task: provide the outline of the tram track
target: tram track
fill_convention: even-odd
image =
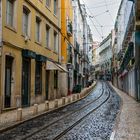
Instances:
[[[59,140],[61,138],[67,133],[71,130],[76,126],[79,124],[85,119],[99,108],[105,103],[107,102],[110,97],[110,93],[111,94],[109,90],[109,93],[106,99],[98,106],[88,113],[83,117],[80,119],[75,123],[61,133],[54,138],[52,139],[55,140]]]
[[[92,104],[98,100],[103,96],[104,91],[103,82],[102,85],[102,91],[100,95],[95,99],[91,101],[90,101],[80,108],[69,113],[68,113],[61,118],[53,122],[48,125],[43,126],[43,127],[38,130],[33,132],[34,133],[31,133],[23,138],[22,139],[22,140],[26,140],[36,134],[47,128],[61,120],[65,119],[65,118],[70,116],[70,115],[74,114],[79,111],[83,109]],[[92,89],[91,93],[93,91]]]
[[[87,103],[87,104],[80,108],[70,113],[69,113],[60,119],[55,121],[48,125],[44,126],[38,130],[33,132],[34,133],[29,133],[31,134],[27,135],[23,138],[21,139],[23,140],[27,140],[33,137],[39,133],[50,127],[55,124],[56,124],[64,119],[66,119],[68,117],[72,116],[72,115],[77,113],[78,111],[82,111],[84,109],[97,101],[105,94],[107,94],[107,91],[104,90],[108,88],[107,87],[105,84],[105,88],[102,82],[102,92],[98,98],[94,99],[94,100]],[[53,138],[54,140],[58,140],[59,139],[72,129],[82,121],[88,116],[98,109],[99,108],[105,103],[107,102],[107,101],[110,97],[110,92],[109,90],[108,95],[104,101],[95,108],[89,112],[84,116],[77,121],[69,127],[67,128],[62,132],[58,135]]]
[[[25,122],[25,123],[18,126],[12,128],[0,134],[0,139],[5,140],[9,140],[7,139],[14,140],[37,140],[39,139],[44,140],[63,139],[63,135],[65,137],[69,131],[73,130],[83,123],[86,119],[92,115],[96,114],[96,109],[98,113],[98,110],[102,105],[106,103],[108,98],[110,98],[109,96],[112,92],[110,87],[109,86],[109,85],[104,82],[100,81],[98,84],[95,89],[91,90],[86,98],[79,100],[79,101],[65,107],[63,107],[54,111],[50,113],[47,113],[43,115],[40,115],[40,117],[35,118],[30,121]]]

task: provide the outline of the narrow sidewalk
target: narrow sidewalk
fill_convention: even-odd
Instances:
[[[118,94],[121,98],[122,100],[122,104],[121,111],[118,117],[118,119],[116,123],[116,128],[114,130],[114,138],[113,136],[112,140],[140,140],[140,103],[137,102],[132,98],[125,93],[120,90],[116,88],[112,85],[112,86],[114,89]]]
[[[47,101],[38,105],[36,104],[33,106],[28,107],[14,110],[12,111],[10,111],[0,114],[0,132],[4,131],[6,129],[15,125],[17,125],[27,120],[31,119],[40,115],[54,110],[67,105],[70,104],[71,104],[81,99],[86,97],[95,86],[96,84],[96,82],[94,82],[90,87],[86,88],[84,88],[81,92],[81,93],[72,94],[72,95],[51,101]]]

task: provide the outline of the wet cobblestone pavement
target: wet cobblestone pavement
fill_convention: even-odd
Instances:
[[[103,83],[99,82],[94,90],[89,96],[84,99],[73,104],[57,110],[50,113],[42,116],[33,120],[27,122],[17,127],[2,134],[0,134],[0,140],[18,140],[22,139],[35,140],[51,140],[53,139],[62,132],[81,118],[86,114],[90,112],[95,108],[101,104],[107,97],[109,92],[105,83]],[[91,140],[96,140],[100,139],[107,140],[111,134],[116,115],[117,114],[119,110],[120,98],[112,91],[109,100],[96,111],[90,115],[75,127],[63,136],[61,139],[76,140],[86,140],[84,139]],[[89,104],[88,106],[84,106],[85,104]],[[100,97],[99,99],[95,101],[98,97]],[[94,101],[93,103],[90,103],[91,101]]]
[[[110,99],[102,106],[96,111],[94,113],[87,117],[87,119],[83,121],[73,129],[70,131],[64,136],[59,140],[109,140],[113,129],[116,116],[117,113],[119,112],[120,98],[113,94],[112,94]]]

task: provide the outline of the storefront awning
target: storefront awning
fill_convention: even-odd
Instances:
[[[61,69],[60,71],[68,73],[68,72],[65,68],[60,65],[56,63],[54,64]]]
[[[62,72],[68,73],[68,71],[60,65],[56,63],[49,61],[47,61],[46,64],[46,70],[58,70]]]
[[[22,56],[25,57],[35,59],[36,57],[36,53],[30,50],[24,49],[26,50],[22,50]]]

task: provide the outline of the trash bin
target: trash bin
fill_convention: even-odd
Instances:
[[[76,93],[80,93],[81,91],[82,86],[81,85],[77,85],[73,88],[73,92]]]

